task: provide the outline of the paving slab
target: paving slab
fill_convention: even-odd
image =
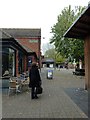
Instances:
[[[31,94],[31,90],[29,89],[28,91],[21,93],[17,95],[13,95],[9,97],[8,95],[4,94],[3,93],[2,100],[2,117],[5,118],[88,118],[88,92],[84,90],[84,77],[78,77],[72,74],[72,70],[61,69],[59,70],[53,70],[53,79],[47,79],[46,73],[48,69],[44,68],[41,71],[41,73],[43,92],[39,97],[38,99],[33,99],[32,101],[30,94]]]

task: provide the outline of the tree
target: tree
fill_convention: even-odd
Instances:
[[[42,46],[42,49],[44,55],[46,51],[55,47],[52,43],[51,45],[48,41],[48,43],[44,43]]]
[[[64,57],[59,54],[61,53],[57,53],[55,49],[51,48],[53,49],[50,49],[45,52],[45,57],[50,58],[52,58],[56,63],[60,63],[65,61],[65,58]]]
[[[64,34],[67,30],[72,24],[75,20],[81,13],[85,7],[80,7],[82,6],[77,7],[76,6],[74,10],[71,9],[71,6],[68,7],[64,8],[61,13],[62,14],[58,15],[57,23],[53,25],[53,27],[51,29],[51,33],[53,33],[53,35],[51,39],[50,40],[51,45],[53,43],[54,43],[56,51],[59,52],[60,52],[61,55],[67,58],[70,56],[72,56],[72,58],[77,58],[75,59],[82,58],[83,58],[84,54],[84,50],[83,52],[84,46],[84,42],[83,40],[79,40],[70,38],[64,38],[63,36]]]

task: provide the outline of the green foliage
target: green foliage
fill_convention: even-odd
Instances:
[[[53,35],[51,39],[50,38],[50,43],[54,43],[56,51],[62,55],[63,56],[67,58],[70,56],[72,56],[72,58],[77,58],[75,59],[83,58],[84,54],[84,50],[83,52],[84,47],[83,44],[84,46],[84,41],[82,40],[73,39],[69,38],[64,38],[63,36],[64,34],[67,30],[72,24],[75,20],[81,13],[85,8],[80,6],[75,7],[74,11],[73,9],[72,11],[71,6],[64,8],[59,16],[58,15],[57,23],[53,25],[53,27],[51,29],[52,32],[50,32],[54,34]]]
[[[56,56],[55,60],[56,58],[56,63],[60,63],[65,62],[65,58],[64,57],[59,54],[61,53],[57,53]]]
[[[49,58],[53,58],[51,59],[55,60],[56,63],[60,63],[65,61],[65,58],[64,57],[59,54],[61,53],[57,53],[55,49],[52,48],[52,49],[47,50],[45,53],[45,57]]]
[[[55,61],[55,49],[51,48],[53,49],[48,49],[45,53],[45,57],[54,59]]]

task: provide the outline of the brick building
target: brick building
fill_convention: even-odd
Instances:
[[[0,39],[2,42],[2,59],[3,63],[2,72],[6,71],[4,70],[9,70],[9,72],[12,71],[12,76],[18,76],[18,74],[22,74],[20,73],[25,72],[30,69],[29,68],[32,62],[35,61],[39,62],[40,64],[40,60],[41,54],[40,56],[41,51],[40,53],[41,41],[41,29],[4,29],[0,30],[2,31],[2,39]]]
[[[41,29],[3,29],[4,31],[13,37],[13,38],[18,40],[25,48],[29,49],[37,54],[38,59],[40,55],[41,40]]]

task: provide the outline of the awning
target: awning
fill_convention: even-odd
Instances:
[[[85,39],[89,34],[90,36],[90,6],[88,6],[83,12],[76,20],[66,32],[64,35],[64,37],[73,38],[81,39]]]

